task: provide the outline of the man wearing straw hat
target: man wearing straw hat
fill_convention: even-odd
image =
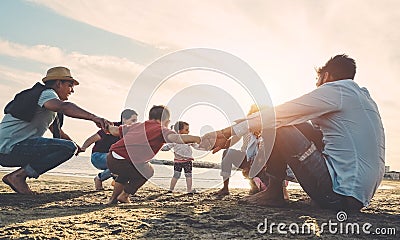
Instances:
[[[53,67],[48,70],[46,76],[42,80],[44,85],[37,83],[30,89],[25,90],[15,96],[15,97],[6,107],[4,111],[5,115],[0,124],[0,165],[7,167],[21,167],[13,172],[4,176],[2,180],[16,192],[23,194],[33,194],[26,182],[26,177],[37,178],[42,174],[56,167],[71,158],[78,150],[77,146],[60,128],[60,122],[62,125],[62,113],[70,117],[92,121],[99,127],[105,129],[110,122],[87,111],[70,102],[66,102],[70,94],[74,92],[74,86],[79,85],[78,81],[72,77],[69,69],[64,67]],[[57,138],[46,138],[42,137],[49,128]]]

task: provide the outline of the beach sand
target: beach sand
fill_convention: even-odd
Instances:
[[[84,178],[43,175],[37,180],[28,180],[31,189],[40,193],[35,196],[26,196],[13,193],[6,184],[0,183],[0,239],[315,239],[399,239],[400,231],[400,181],[383,181],[385,187],[377,191],[370,206],[359,213],[347,213],[347,221],[338,221],[336,212],[320,209],[310,204],[306,195],[302,190],[289,190],[292,199],[286,208],[272,208],[238,204],[239,199],[247,195],[248,189],[231,189],[231,195],[219,199],[212,194],[216,189],[210,189],[191,195],[180,193],[168,194],[166,190],[147,184],[131,198],[132,203],[109,206],[105,204],[110,196],[112,189],[109,182],[105,182],[106,191],[93,191],[93,179]],[[289,233],[289,229],[296,231],[296,224],[301,232],[301,225],[308,222],[320,228],[324,224],[329,222],[336,223],[337,234],[325,227],[321,234],[305,233],[306,234]],[[360,227],[360,234],[351,234],[352,229],[349,227],[346,235],[346,223],[357,223]],[[278,223],[286,224],[286,234],[278,232]],[[263,232],[265,219],[267,219],[268,232],[260,233],[256,230],[258,225]],[[362,227],[366,224],[371,224],[367,228],[372,234],[363,233]],[[376,230],[388,233],[385,235],[373,234]],[[5,173],[0,173],[1,178]],[[272,222],[276,225],[271,227]]]

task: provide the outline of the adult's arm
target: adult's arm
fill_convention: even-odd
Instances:
[[[242,136],[250,132],[258,132],[264,129],[278,128],[283,126],[299,124],[331,112],[338,111],[342,106],[341,86],[333,86],[330,84],[324,84],[313,91],[300,97],[277,106],[274,108],[268,108],[260,111],[249,116],[239,123],[237,124],[209,134],[202,138],[214,139],[216,143],[215,143],[213,152],[216,152],[225,147],[228,140],[233,136]]]
[[[195,136],[186,134],[168,134],[166,138],[168,139],[165,139],[169,142],[181,144],[190,143],[199,143],[201,142],[201,138],[199,136]]]
[[[51,99],[43,104],[44,107],[49,110],[55,112],[61,112],[67,116],[74,118],[82,119],[87,120],[93,121],[97,126],[102,128],[104,131],[108,125],[112,125],[112,123],[105,119],[97,116],[85,110],[70,102],[64,102],[60,100],[56,99]]]
[[[74,142],[78,148],[78,150],[75,155],[76,157],[80,152],[84,152],[80,146],[70,138],[68,134],[66,134],[61,128],[60,130],[60,138],[62,139],[69,140]],[[53,125],[51,125],[50,124],[49,129],[53,134]]]
[[[69,135],[65,133],[61,128],[60,130],[60,138],[63,139],[69,140],[73,141],[72,140],[69,136]],[[50,124],[49,129],[53,134],[53,125],[51,125]]]

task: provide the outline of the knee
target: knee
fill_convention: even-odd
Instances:
[[[300,134],[302,133],[298,131],[296,127],[292,126],[286,126],[276,129],[275,144],[276,145],[281,146],[282,144],[289,143],[293,141],[297,133],[301,133]]]
[[[148,163],[147,162],[145,169],[144,167],[143,175],[146,179],[150,179],[154,174],[154,168]]]
[[[281,138],[286,135],[291,131],[292,131],[293,127],[294,126],[284,126],[282,127],[281,127],[277,129],[276,130],[276,139]]]
[[[77,152],[78,148],[77,146],[73,141],[65,140],[63,143],[63,147],[66,152],[67,155],[71,157]]]
[[[91,155],[91,162],[96,168],[104,170],[107,168],[107,153],[100,153],[96,152]]]
[[[192,173],[191,172],[189,173],[185,173],[185,178],[191,178],[192,177]]]
[[[181,172],[175,171],[174,170],[173,178],[179,179],[181,176]]]
[[[225,149],[223,152],[222,157],[222,159],[224,159],[226,155],[227,154],[229,149]]]

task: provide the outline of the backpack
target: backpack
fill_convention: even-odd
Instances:
[[[14,117],[22,120],[28,122],[32,121],[33,117],[34,117],[37,103],[42,92],[48,88],[44,85],[38,82],[31,88],[24,90],[19,93],[15,95],[14,99],[7,104],[4,110],[4,114],[10,114]],[[60,138],[60,130],[63,124],[63,113],[57,113],[57,116],[52,124],[53,128],[53,138]]]

